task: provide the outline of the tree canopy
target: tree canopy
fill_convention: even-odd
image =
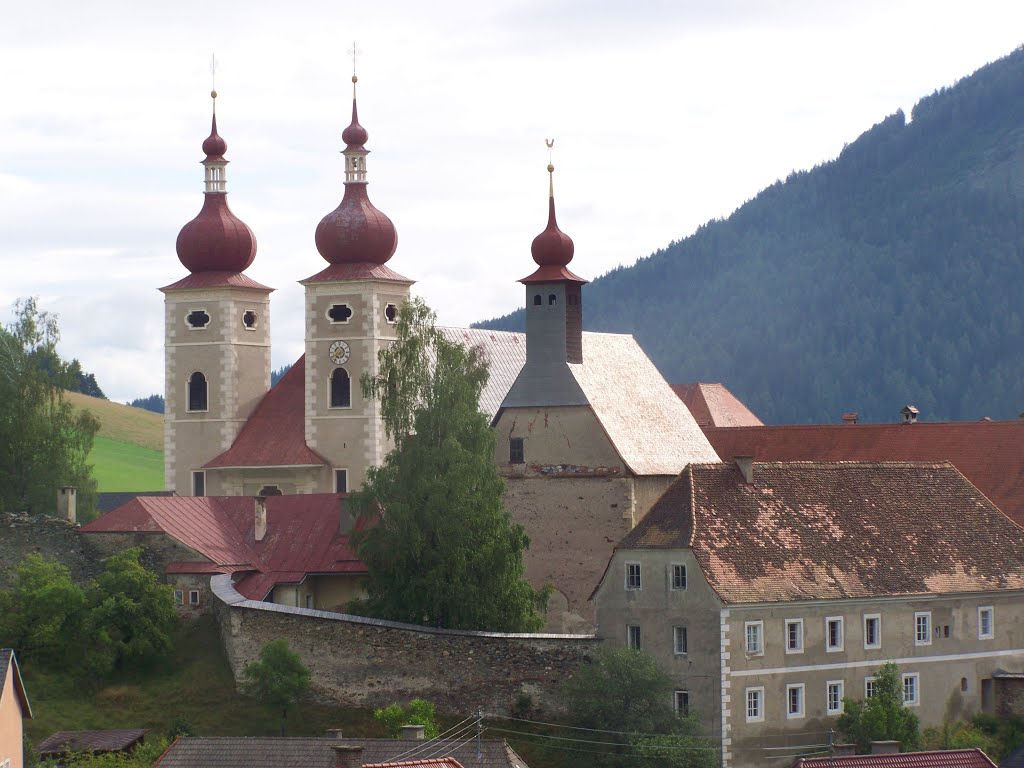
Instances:
[[[246,681],[242,685],[243,692],[257,699],[271,711],[281,711],[281,736],[286,735],[287,710],[310,685],[310,674],[296,653],[290,649],[286,639],[280,638],[264,644],[259,660],[246,665],[243,672]]]
[[[63,389],[74,388],[75,370],[60,359],[56,352],[59,330],[55,317],[38,309],[36,300],[31,298],[17,302],[15,322],[0,330],[0,510],[40,513],[55,510],[58,487],[75,486],[78,490],[78,505],[83,514],[91,513],[95,503],[95,485],[87,459],[100,424],[89,412],[76,412],[63,396]]]
[[[353,509],[375,522],[356,537],[359,556],[368,567],[367,599],[352,605],[352,610],[395,620],[450,628],[504,631],[535,631],[542,626],[547,591],[537,592],[525,581],[522,554],[530,542],[522,527],[514,523],[502,503],[504,485],[494,465],[494,438],[486,416],[479,411],[478,399],[489,372],[479,352],[446,340],[434,325],[435,315],[419,298],[404,303],[398,313],[395,342],[379,352],[379,375],[361,379],[364,396],[378,399],[382,421],[395,446],[380,467],[370,468],[365,486],[352,496]]]
[[[695,713],[677,713],[672,706],[673,681],[649,653],[632,649],[613,649],[605,647],[598,652],[591,664],[580,667],[564,685],[562,692],[572,726],[610,734],[601,738],[615,744],[594,762],[589,758],[573,764],[615,766],[627,764],[655,768],[709,768],[719,764],[718,752],[709,740],[700,736]]]
[[[920,738],[918,717],[904,705],[904,687],[899,668],[894,662],[885,663],[875,674],[874,695],[864,700],[844,699],[844,713],[838,718],[837,727],[848,742],[856,744],[858,753],[870,752],[870,742],[880,740],[899,740],[901,751],[913,751],[918,747]]]

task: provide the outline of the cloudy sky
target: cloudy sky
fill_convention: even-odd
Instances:
[[[411,278],[445,325],[460,325],[512,311],[523,301],[517,279],[531,272],[530,241],[545,225],[547,138],[555,137],[556,192],[561,226],[577,244],[573,271],[592,278],[684,237],[710,218],[723,217],[773,181],[831,158],[874,123],[1024,43],[1024,2],[711,0],[552,0],[304,2],[38,2],[5,6],[0,36],[0,320],[7,321],[15,298],[34,295],[61,319],[64,356],[80,358],[112,399],[124,400],[162,391],[162,286],[184,276],[173,245],[179,228],[196,215],[202,203],[201,143],[209,131],[210,53],[216,53],[219,127],[229,146],[228,186],[232,208],[255,232],[260,248],[248,275],[274,288],[272,316],[275,367],[295,360],[302,347],[301,280],[325,266],[312,241],[316,223],[342,199],[341,133],[349,118],[352,40],[359,41],[360,120],[369,131],[370,199],[396,223],[400,245],[389,265]]]

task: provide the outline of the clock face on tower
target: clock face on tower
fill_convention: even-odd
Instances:
[[[341,340],[337,340],[332,343],[329,349],[329,357],[332,363],[336,365],[342,365],[347,362],[350,356],[350,348],[347,342]]]

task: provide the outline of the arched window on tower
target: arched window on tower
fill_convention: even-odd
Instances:
[[[549,294],[548,299],[548,304],[552,306],[556,304],[557,300],[557,298],[556,294]]]
[[[536,306],[541,306],[542,304],[542,298],[540,294],[536,294],[533,299],[533,304]]]
[[[344,368],[336,368],[331,375],[331,390],[330,407],[335,408],[347,408],[351,407],[351,383],[349,375]]]
[[[189,378],[188,383],[188,411],[208,411],[208,388],[206,376],[200,372],[193,372]]]

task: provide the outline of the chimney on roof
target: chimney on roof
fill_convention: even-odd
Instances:
[[[255,520],[254,537],[257,542],[262,541],[266,534],[267,524],[266,498],[258,495],[255,499]]]
[[[879,740],[870,742],[871,749],[870,754],[898,754],[900,750],[900,742],[897,740]]]
[[[401,740],[425,740],[425,726],[418,724],[410,724],[401,726]]]
[[[908,404],[901,409],[902,421],[903,424],[913,424],[917,422],[919,411],[914,405]]]
[[[63,486],[58,490],[57,503],[57,510],[58,516],[64,519],[71,524],[75,524],[77,520],[77,491],[76,487],[70,486]]]
[[[859,417],[857,412],[847,412],[842,415],[842,422],[845,424],[849,424],[854,425],[858,423]]]
[[[832,756],[851,756],[856,754],[856,744],[851,743],[849,744],[836,744],[832,745],[831,750]]]
[[[348,495],[342,495],[339,499],[339,523],[338,534],[345,535],[351,533],[354,528],[355,522],[350,506]]]
[[[361,768],[363,747],[360,745],[353,745],[345,744],[343,745],[330,745],[335,753],[335,768]]]
[[[326,737],[330,739],[339,739],[343,738],[343,733],[342,729],[338,728],[334,728],[326,730]]]
[[[753,484],[753,456],[735,456],[734,461],[742,474],[746,484]]]

